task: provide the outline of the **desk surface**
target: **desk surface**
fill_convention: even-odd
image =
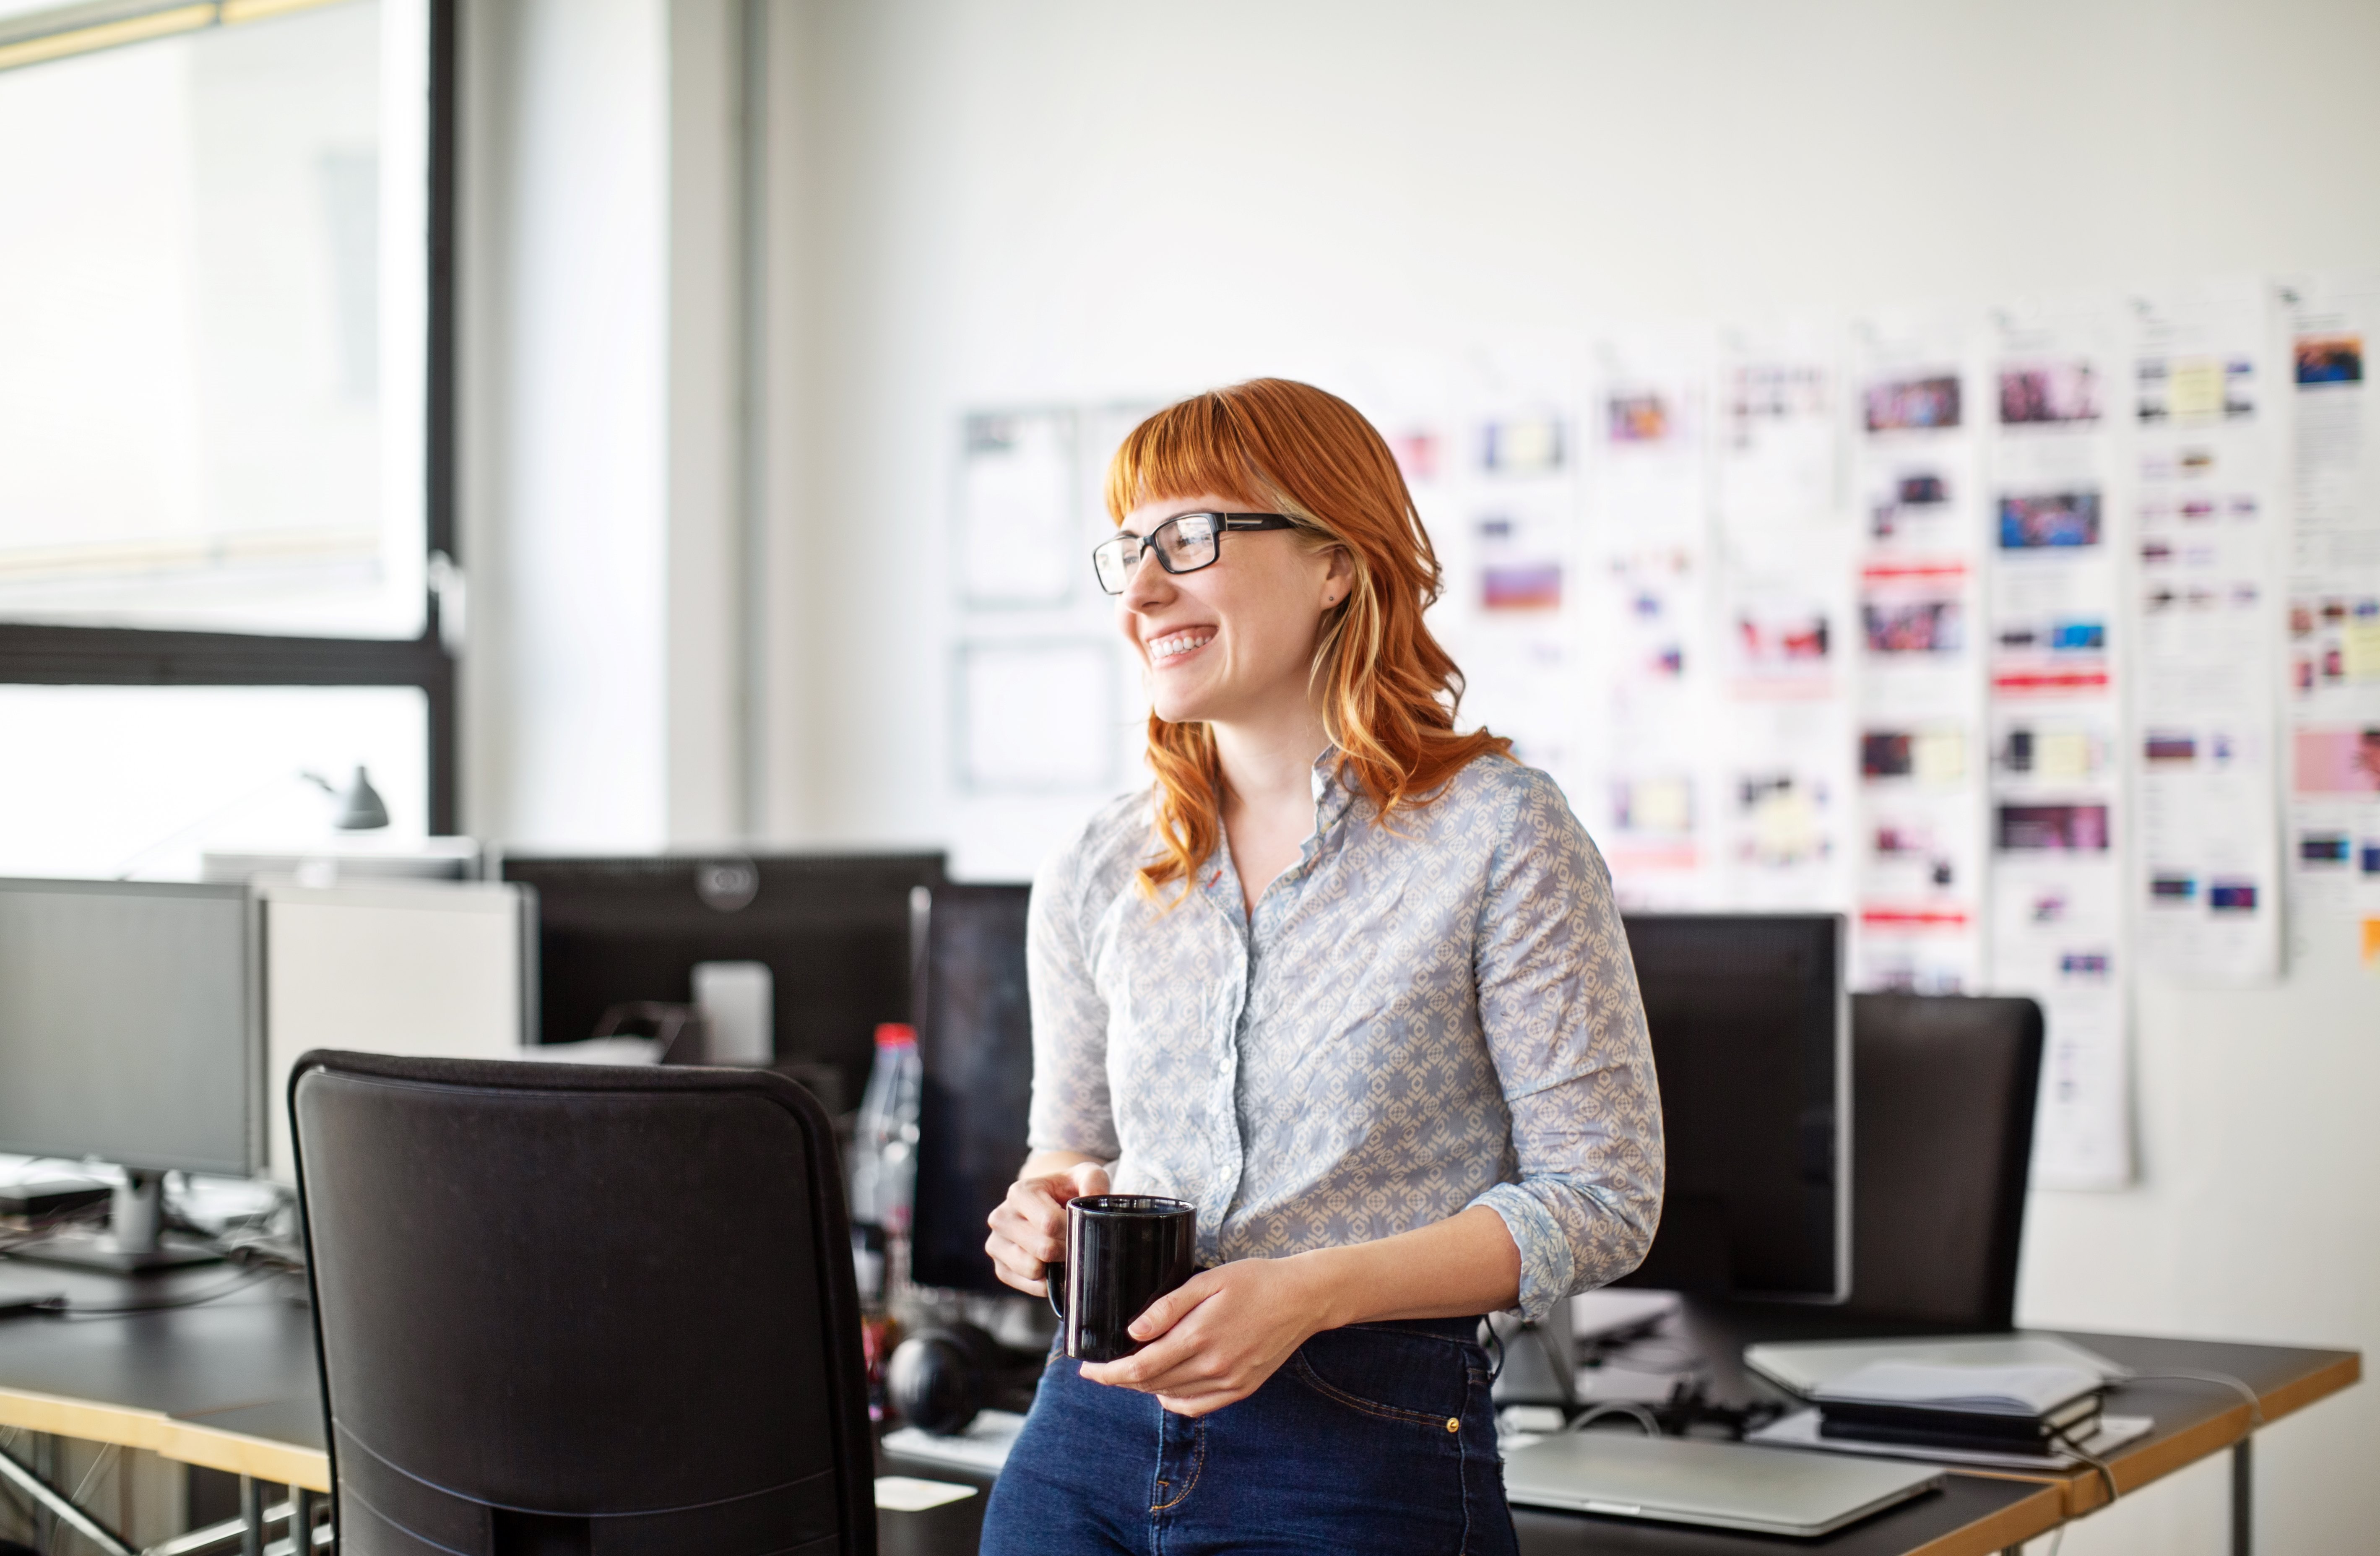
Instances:
[[[329,1487],[310,1314],[285,1279],[257,1280],[201,1305],[105,1317],[27,1316],[0,1320],[0,1424],[152,1450],[173,1459],[324,1491]],[[2020,1543],[2106,1503],[2095,1471],[2072,1474],[1959,1474],[1936,1493],[1820,1541],[1784,1540],[1526,1509],[1515,1511],[1524,1556],[1591,1551],[1614,1556],[1738,1556],[1772,1547],[1837,1556],[1980,1556]],[[2143,1373],[2227,1372],[2253,1387],[2268,1423],[2352,1384],[2362,1376],[2358,1353],[2131,1336],[2073,1333],[2068,1336]],[[2216,1383],[2145,1378],[2111,1396],[2110,1411],[2153,1416],[2157,1428],[2111,1460],[2119,1486],[2127,1493],[2237,1442],[2251,1427],[2245,1401]],[[131,1282],[96,1274],[0,1259],[0,1295],[56,1290],[91,1307],[183,1299],[231,1285],[241,1277],[228,1269],[201,1269]],[[887,1554],[971,1551],[982,1498],[947,1510],[881,1517]],[[887,1469],[950,1480],[950,1470],[890,1461]]]
[[[203,1267],[131,1282],[94,1272],[0,1260],[0,1295],[59,1292],[91,1309],[188,1300],[214,1291],[226,1294],[198,1305],[103,1316],[25,1315],[0,1320],[0,1424],[151,1450],[177,1460],[317,1490],[329,1490],[311,1325],[301,1282],[286,1277],[260,1277],[225,1266]]]
[[[2158,1374],[2223,1374],[2241,1380],[2255,1392],[2263,1421],[2267,1424],[2359,1381],[2362,1357],[2358,1352],[2061,1331],[2066,1337],[2143,1376],[2109,1392],[2105,1407],[2109,1415],[2151,1416],[2154,1430],[2108,1456],[2117,1489],[2127,1494],[2235,1444],[2253,1429],[2247,1403],[2235,1390],[2212,1380],[2155,1376]],[[2054,1476],[2010,1472],[2011,1477],[2053,1485],[2059,1489],[2070,1519],[2104,1507],[2109,1501],[2105,1482],[2095,1469]]]

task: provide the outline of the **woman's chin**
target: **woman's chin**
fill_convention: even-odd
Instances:
[[[1151,687],[1150,709],[1157,718],[1169,723],[1208,723],[1214,715],[1209,705],[1211,699],[1192,695],[1159,685]]]

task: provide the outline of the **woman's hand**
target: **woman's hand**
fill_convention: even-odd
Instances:
[[[1312,1334],[1332,1325],[1314,1263],[1302,1257],[1282,1259],[1249,1258],[1204,1271],[1156,1302],[1129,1327],[1132,1336],[1148,1343],[1140,1352],[1116,1362],[1083,1365],[1080,1375],[1087,1380],[1152,1393],[1169,1412],[1195,1418],[1253,1394]]]
[[[1053,1152],[1037,1154],[987,1220],[991,1232],[985,1246],[1002,1282],[1034,1296],[1046,1295],[1045,1266],[1064,1257],[1067,1201],[1078,1197],[1109,1193],[1109,1181],[1105,1168],[1090,1158]]]

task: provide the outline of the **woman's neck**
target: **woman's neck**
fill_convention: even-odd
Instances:
[[[1212,725],[1224,791],[1221,796],[1225,815],[1252,813],[1285,821],[1293,815],[1310,821],[1313,800],[1310,777],[1316,761],[1331,742],[1318,709],[1299,707],[1295,713],[1262,723],[1217,723]]]
[[[1211,725],[1226,791],[1254,804],[1289,796],[1310,805],[1310,772],[1318,758],[1331,743],[1319,710],[1301,706],[1293,711],[1262,723],[1218,722]]]

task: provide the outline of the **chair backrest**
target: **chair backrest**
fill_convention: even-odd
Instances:
[[[535,1556],[873,1552],[872,1446],[844,1193],[830,1122],[799,1087],[769,1072],[427,1060],[318,1052],[298,1061],[289,1088],[342,1547],[351,1556]]]
[[[2044,1033],[2041,1009],[2030,999],[1864,994],[1852,996],[1853,1101],[1853,1274],[1851,1298],[1830,1313],[1840,1319],[1879,1319],[1981,1331],[2011,1328]]]

